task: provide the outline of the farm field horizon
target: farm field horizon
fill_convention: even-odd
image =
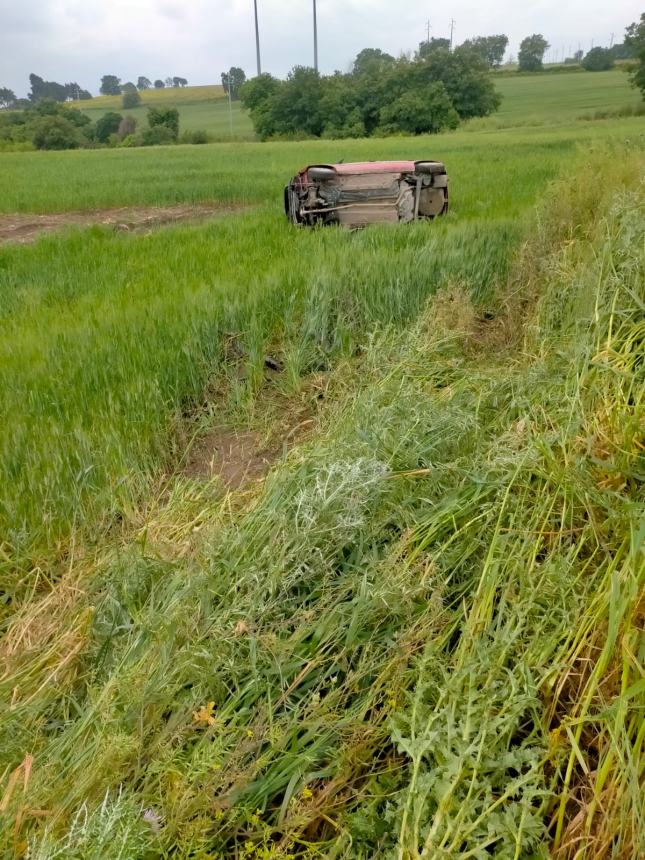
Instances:
[[[475,120],[466,124],[465,128],[511,128],[515,127],[566,124],[596,110],[625,108],[638,105],[638,94],[630,85],[626,72],[619,68],[605,72],[577,72],[532,74],[493,74],[493,81],[502,98],[501,108],[490,117]],[[132,109],[123,110],[120,96],[99,96],[90,101],[73,103],[94,121],[109,109],[132,115],[140,122],[145,121],[147,109],[158,105],[179,108],[181,130],[203,130],[224,141],[230,134],[229,104],[221,86],[212,85],[142,91],[142,105]],[[236,139],[252,140],[256,138],[250,118],[238,101],[232,104],[233,116],[233,134]]]
[[[0,215],[59,215],[64,229],[28,244],[0,244],[0,655],[0,854],[34,860],[147,860],[151,858],[528,858],[632,860],[645,839],[642,805],[642,595],[645,582],[644,477],[645,135],[643,117],[580,120],[581,116],[637,103],[622,71],[509,77],[495,82],[505,96],[499,114],[432,136],[0,153]],[[440,158],[450,174],[450,213],[436,221],[358,230],[293,228],[282,214],[283,185],[303,164],[389,158]],[[209,206],[193,223],[100,224],[107,209]],[[181,127],[226,133],[228,112],[188,89],[178,92]],[[65,225],[64,213],[94,213],[95,225]],[[236,134],[252,137],[249,120],[236,106]]]

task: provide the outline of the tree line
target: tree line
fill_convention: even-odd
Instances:
[[[145,76],[139,76],[136,85],[132,82],[121,83],[121,79],[115,75],[104,75],[101,79],[99,91],[103,95],[122,95],[129,91],[143,91],[153,88],[157,89],[170,88],[182,88],[188,85],[188,79],[178,76],[169,76],[164,79],[157,79],[153,82]]]
[[[30,148],[59,150],[111,146],[123,146],[128,147],[173,144],[178,142],[195,144],[208,142],[208,135],[202,131],[188,131],[179,137],[179,112],[176,108],[161,106],[148,108],[146,126],[140,125],[134,116],[112,111],[106,112],[93,123],[87,115],[75,107],[50,99],[44,99],[24,110],[3,112],[0,116],[0,144],[11,144],[15,149],[26,145]]]
[[[26,99],[17,98],[15,94],[10,88],[0,87],[0,108],[23,109],[42,100],[50,100],[62,102],[93,99],[92,94],[75,82],[62,84],[55,81],[47,81],[32,72],[29,76],[30,89]],[[188,85],[188,81],[185,77],[176,76],[158,79],[153,82],[144,76],[139,76],[136,85],[131,82],[121,83],[121,79],[114,75],[106,75],[101,78],[100,91],[101,95],[126,95],[153,88],[160,89],[167,88],[182,88]],[[124,104],[124,107],[133,107],[135,104]]]
[[[430,133],[456,127],[462,119],[489,114],[498,109],[501,99],[488,72],[489,62],[473,45],[463,45],[451,51],[438,40],[421,44],[413,59],[394,57],[378,49],[364,49],[355,58],[350,72],[323,76],[312,68],[296,66],[283,81],[265,73],[246,82],[240,89],[241,102],[248,109],[256,131],[262,139],[279,136],[356,137],[396,133]]]
[[[506,34],[470,38],[452,50],[448,39],[434,38],[422,42],[413,56],[396,58],[378,49],[366,48],[357,55],[349,72],[323,76],[310,67],[295,66],[284,81],[266,73],[237,85],[231,73],[241,72],[240,80],[244,81],[242,70],[232,69],[221,79],[227,93],[229,80],[249,112],[257,133],[262,140],[279,137],[360,137],[376,135],[433,133],[456,128],[462,120],[489,115],[498,109],[501,99],[488,72],[501,66],[508,46]],[[580,52],[576,59],[586,70],[595,71],[612,68],[616,58],[638,56],[632,28],[628,28],[624,43],[610,48],[594,48],[585,56]],[[550,45],[542,34],[532,34],[521,41],[518,59],[518,72],[538,72],[544,69],[544,56]]]
[[[461,120],[490,114],[498,108],[501,100],[487,71],[501,66],[509,40],[504,34],[472,38],[451,51],[449,40],[434,38],[421,43],[413,57],[396,58],[378,49],[365,49],[356,56],[349,73],[324,76],[311,68],[296,66],[283,81],[266,73],[247,81],[243,69],[234,66],[220,75],[225,93],[232,98],[241,98],[260,137],[353,137],[398,133],[429,133],[457,127]],[[28,99],[17,99],[10,89],[0,87],[0,108],[9,108],[0,114],[0,144],[32,144],[37,148],[71,148],[101,145],[145,145],[174,142],[178,140],[179,116],[175,109],[167,109],[162,120],[154,112],[148,111],[148,128],[137,129],[135,118],[110,111],[93,125],[82,112],[67,107],[63,102],[89,99],[92,95],[74,82],[60,84],[31,73]],[[595,47],[584,56],[580,50],[564,62],[577,62],[590,71],[611,68],[616,59],[631,58],[630,78],[645,96],[645,13],[627,28],[624,41],[609,48]],[[124,109],[140,103],[140,91],[155,87],[186,87],[188,80],[178,76],[152,81],[145,77],[122,84],[119,77],[107,74],[101,80],[101,92],[122,95]],[[541,71],[548,43],[542,34],[527,36],[520,45],[518,68],[521,72]],[[204,143],[209,139],[205,132],[187,133],[181,142]]]
[[[579,64],[587,71],[600,71],[609,70],[613,68],[617,60],[628,59],[635,57],[634,49],[627,34],[625,41],[608,48],[598,46],[593,48],[585,55],[582,50],[578,50],[570,57],[564,59],[564,65]],[[544,66],[543,61],[545,52],[550,46],[542,34],[534,34],[527,37],[521,42],[518,57],[518,72],[538,72],[543,70]]]

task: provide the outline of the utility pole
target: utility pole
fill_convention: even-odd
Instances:
[[[317,25],[317,19],[316,0],[313,0],[313,26],[314,48],[314,67],[315,71],[318,71],[318,48]]]
[[[259,36],[258,16],[257,5],[257,0],[254,0],[254,8],[255,30],[256,50],[257,72],[258,77],[261,73],[260,45]]]
[[[451,18],[450,25],[450,49],[452,52],[453,44],[453,35],[454,27],[455,23],[456,23],[454,18]]]
[[[232,89],[233,77],[229,70],[228,83],[228,92],[229,112],[230,134],[231,138],[233,138],[233,122],[232,99]]]
[[[426,42],[429,43],[430,41],[430,31],[431,27],[430,20],[427,20],[426,25]]]
[[[613,46],[614,38],[614,32],[612,32],[610,38],[610,50]]]

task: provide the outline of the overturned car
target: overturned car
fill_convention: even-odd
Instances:
[[[287,217],[296,225],[340,224],[350,227],[359,227],[374,223],[407,222],[421,218],[428,219],[448,212],[448,178],[444,164],[437,161],[421,160],[417,161],[382,161],[312,165],[302,169],[284,189],[284,206]]]

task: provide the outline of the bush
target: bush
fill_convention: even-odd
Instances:
[[[455,129],[459,123],[459,116],[454,108],[443,83],[436,82],[420,92],[408,91],[381,111],[382,130],[387,133],[405,132],[411,134],[436,133],[446,128]]]
[[[148,122],[150,129],[162,127],[169,129],[172,133],[175,141],[179,131],[179,111],[175,108],[154,107],[148,109]]]
[[[614,67],[614,60],[610,50],[602,47],[595,47],[588,52],[582,61],[583,68],[588,71],[600,71],[609,70]]]
[[[157,125],[142,131],[140,137],[141,145],[145,146],[164,145],[176,143],[176,135],[170,127],[163,125]]]
[[[191,131],[184,131],[181,136],[180,141],[183,144],[208,144],[211,140],[209,134],[204,130],[193,130]]]
[[[125,109],[129,109],[133,108],[137,106],[141,103],[141,97],[138,91],[136,90],[129,90],[123,94],[122,101],[122,107]]]
[[[107,143],[111,134],[115,134],[119,131],[120,124],[123,118],[121,114],[116,112],[106,112],[103,116],[98,119],[96,123],[95,136],[97,141],[101,143]]]
[[[141,146],[141,136],[134,134],[129,134],[120,141],[119,146],[128,148],[133,147]]]
[[[36,119],[31,127],[33,144],[36,149],[47,150],[62,150],[78,148],[81,144],[81,136],[76,126],[67,119],[61,116],[47,116]]]
[[[492,81],[487,62],[478,51],[466,46],[450,51],[445,47],[438,47],[411,60],[405,57],[398,60],[376,51],[363,51],[356,59],[353,73],[322,76],[310,68],[295,67],[284,82],[265,74],[245,83],[240,92],[243,105],[249,112],[256,131],[261,139],[324,137],[350,137],[369,136],[377,132],[428,133],[456,127],[460,119],[488,115],[498,109],[501,99]]]

